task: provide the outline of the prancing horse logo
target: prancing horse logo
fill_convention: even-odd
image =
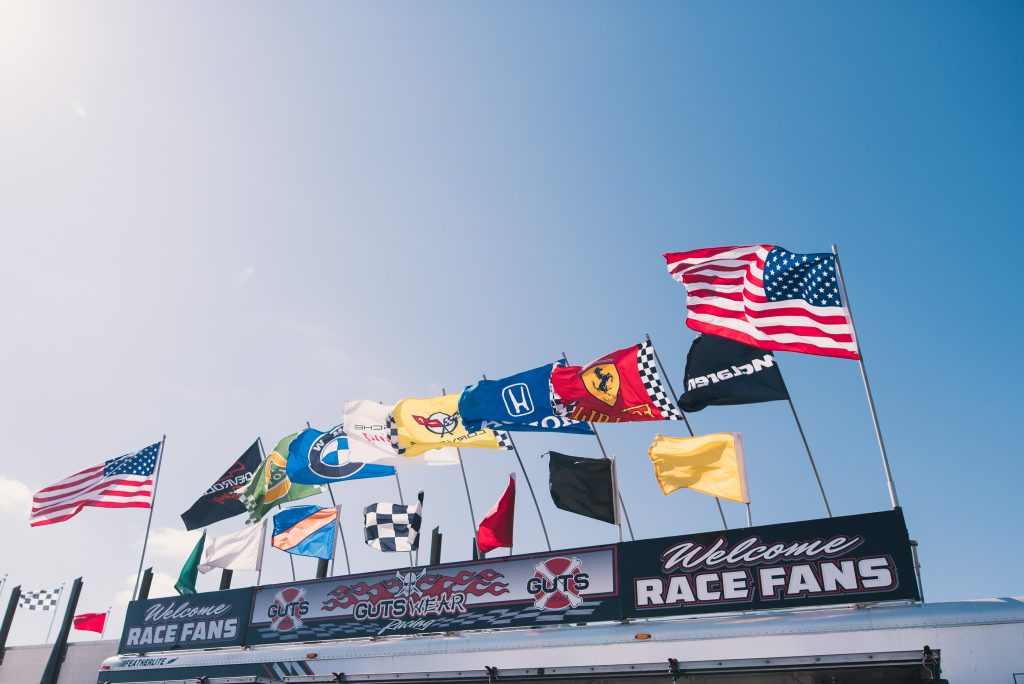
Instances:
[[[585,388],[590,394],[610,407],[614,407],[618,399],[620,387],[620,379],[617,367],[608,359],[593,365],[584,371],[581,375]]]

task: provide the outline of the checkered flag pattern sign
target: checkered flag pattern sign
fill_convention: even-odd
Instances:
[[[681,411],[667,393],[658,371],[652,342],[646,341],[639,345],[637,357],[638,368],[642,382],[652,402],[659,410],[666,420],[683,420],[683,415]]]
[[[397,552],[414,551],[418,549],[419,535],[422,522],[423,491],[418,494],[417,503],[410,505],[404,505],[387,502],[380,502],[369,505],[364,510],[364,535],[366,544],[381,552]]]
[[[35,611],[35,610],[48,611],[56,608],[59,602],[61,591],[61,587],[49,590],[38,590],[25,592],[20,596],[19,603],[19,607]]]

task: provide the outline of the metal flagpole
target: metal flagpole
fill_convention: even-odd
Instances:
[[[885,445],[880,428],[872,393],[870,387],[862,349],[858,339],[849,299],[844,280],[837,246],[833,244],[832,249],[836,267],[836,271],[844,308],[849,320],[852,334],[858,355],[858,361],[873,423],[874,428],[882,459],[892,507],[898,508],[899,504]]]
[[[6,573],[1,577],[0,578],[0,595],[2,595],[3,589],[6,583],[8,575],[8,573]]]
[[[620,543],[624,541],[620,514],[620,501],[618,488],[617,469],[616,461],[614,455],[610,459],[613,488],[613,496],[615,500],[615,523],[618,529],[618,535]]]
[[[263,567],[263,557],[266,539],[267,522],[265,518],[261,523],[263,528],[261,535],[260,547],[258,557],[258,567],[257,572],[258,572],[256,584],[257,588],[260,584]]]
[[[348,569],[348,574],[351,574],[350,563],[347,550],[347,545],[345,544],[344,535],[341,525],[340,513],[341,509],[338,505],[333,494],[332,486],[329,482],[327,486],[333,506],[337,508],[338,512],[337,519],[337,525],[342,540],[343,550],[345,555],[346,565]],[[331,569],[332,576],[336,575],[334,574],[336,553],[332,558]]]
[[[106,613],[103,625],[101,628],[101,632],[98,640],[102,640],[105,634],[105,630],[110,613],[112,609],[111,605]]]
[[[513,438],[511,432],[505,431],[525,478],[538,515],[548,550],[552,550],[550,540],[537,498],[528,473],[518,451]],[[486,380],[486,375],[482,375],[483,379]]]
[[[746,512],[747,526],[751,527],[753,526],[752,519],[751,506],[750,502],[745,503],[746,508]]]
[[[665,369],[649,334],[645,334],[646,341],[650,343],[658,366],[665,379],[668,389],[672,397],[673,402],[676,402],[677,398],[669,376]],[[728,530],[729,528],[720,499],[718,497],[714,497],[724,529]],[[696,436],[689,422],[685,412],[680,409],[684,422],[691,437]]]
[[[631,539],[636,540],[634,535],[629,516],[624,500],[616,485],[616,493],[623,512]],[[604,460],[609,458],[594,422],[588,422],[592,430],[597,441]],[[569,364],[566,354],[562,351],[562,356],[566,363]]]
[[[793,403],[792,398],[787,399],[789,405],[807,454],[825,507],[829,518],[833,516],[817,467],[807,440]]]
[[[397,469],[395,469],[395,478],[396,484],[398,491],[400,504],[404,506],[404,498]],[[407,553],[409,554],[410,567],[414,567],[414,563],[413,554],[411,550]]]
[[[162,464],[162,458],[166,436],[163,434],[158,451],[155,476],[153,482],[152,496],[150,503],[150,508],[144,542],[140,559],[135,586],[132,596],[135,598],[141,577],[144,560],[146,552],[156,498],[160,472]]]
[[[60,603],[64,597],[63,591],[67,582],[62,582],[57,604],[52,608],[53,614],[51,617],[51,621],[44,644],[49,642],[49,641],[56,615],[59,609]]]
[[[475,519],[475,515],[468,485],[468,481],[460,448],[456,447],[455,446],[459,462],[461,472],[464,483],[471,520],[471,527],[474,546],[475,548],[476,542],[477,529]],[[442,395],[446,394],[445,388],[442,388]]]

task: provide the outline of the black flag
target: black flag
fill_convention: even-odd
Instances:
[[[771,352],[725,338],[704,334],[694,340],[688,354],[685,375],[685,393],[679,397],[679,406],[686,412],[698,411],[709,405],[734,405],[788,399],[789,395],[774,356]]]
[[[229,468],[181,517],[188,531],[204,527],[216,522],[247,512],[246,507],[240,502],[236,490],[250,481],[254,472],[262,461],[258,439]]]
[[[592,459],[571,456],[552,451],[549,455],[549,482],[552,499],[557,508],[613,524],[616,523],[612,462],[607,459]]]

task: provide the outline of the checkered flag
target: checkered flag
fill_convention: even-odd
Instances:
[[[25,592],[21,594],[19,601],[19,607],[35,611],[35,610],[48,611],[56,608],[59,602],[62,586],[55,589],[49,590],[38,590]]]
[[[417,550],[422,519],[423,492],[419,491],[417,504],[404,505],[387,502],[380,502],[369,505],[364,510],[364,535],[366,544],[379,551],[388,552]]]
[[[637,357],[638,368],[642,382],[652,402],[659,410],[666,420],[683,420],[683,414],[668,394],[660,378],[656,362],[653,345],[650,341],[645,341],[639,345]]]

